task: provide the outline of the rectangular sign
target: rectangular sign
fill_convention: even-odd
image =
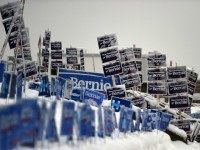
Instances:
[[[66,48],[66,55],[73,56],[77,56],[78,52],[79,51],[75,48]]]
[[[148,81],[165,81],[166,79],[166,69],[164,68],[159,68],[161,69],[154,68],[156,69],[148,69],[147,71],[148,77]]]
[[[105,97],[106,96],[102,93],[95,91],[87,89],[86,88],[83,95],[84,101],[84,102],[91,105],[99,107],[97,106],[100,106],[102,104],[103,100]]]
[[[103,51],[100,52],[102,63],[110,62],[111,61],[115,60],[119,60],[119,53],[117,48],[113,48],[111,49],[110,49]]]
[[[136,62],[134,61],[131,61],[127,62],[122,62],[122,69],[124,74],[128,74],[135,73],[138,71],[137,68]]]
[[[119,86],[108,88],[107,89],[107,93],[108,99],[109,101],[112,97],[113,96],[122,98],[126,96],[126,91],[124,86],[120,85]]]
[[[37,68],[35,62],[31,61],[33,62],[29,62],[25,64],[25,71],[26,77],[29,77],[37,74]],[[24,69],[23,65],[21,65],[17,67],[17,72],[19,73],[20,71],[23,75],[23,79],[24,77]]]
[[[67,60],[67,64],[77,64],[78,62],[78,58],[76,57],[68,57],[66,58]]]
[[[187,132],[190,131],[190,120],[177,120],[176,122],[172,122],[172,124],[178,127],[178,128],[183,130]]]
[[[134,55],[136,59],[140,59],[142,55],[142,49],[140,48],[133,48]]]
[[[169,97],[170,108],[179,108],[188,107],[189,105],[189,101],[188,96],[177,96],[173,97]]]
[[[122,73],[122,69],[121,62],[117,61],[116,62],[107,64],[108,65],[103,65],[103,69],[105,76],[108,76]]]
[[[80,59],[80,65],[82,65],[82,67],[85,63],[84,57],[83,57],[81,58]]]
[[[196,86],[194,85],[189,82],[188,85],[188,94],[193,95],[195,91]]]
[[[108,35],[97,37],[97,41],[98,43],[99,49],[102,49],[114,46],[117,46],[118,45],[117,40],[116,34],[112,34]]]
[[[63,63],[62,65],[62,61],[51,61],[51,68],[55,68],[62,67]]]
[[[44,57],[46,57],[44,56],[49,57],[49,50],[47,49],[42,49],[42,56]]]
[[[186,70],[186,66],[179,66],[175,67],[168,67],[167,70],[167,75],[168,79],[175,79],[186,78],[187,73]]]
[[[119,112],[122,105],[123,106],[130,108],[131,106],[131,102],[128,100],[117,97],[114,97],[113,95],[111,102],[111,107],[115,109],[115,112]]]
[[[62,51],[51,51],[51,59],[62,59]]]
[[[176,82],[172,82],[168,83],[168,90],[169,94],[176,94],[187,93],[188,89],[188,86],[187,81],[180,81]]]
[[[166,65],[166,55],[164,54],[149,54],[147,59],[148,63],[148,67],[150,68],[151,67],[163,67],[161,66],[165,67]]]
[[[142,61],[135,61],[137,66],[137,70],[140,71],[142,71]]]
[[[141,85],[140,77],[139,74],[127,74],[129,75],[124,75],[120,77],[121,79],[122,84],[125,84],[126,89],[131,89],[129,88],[135,87]]]
[[[129,48],[125,49],[119,50],[120,57],[122,62],[126,61],[130,61],[130,60],[134,59],[135,55],[134,57],[134,53],[133,48]]]
[[[59,41],[55,42],[51,42],[51,50],[62,50],[62,43]]]
[[[132,102],[130,103],[134,103],[132,104],[138,107],[142,108],[142,107],[145,102],[144,98],[142,97],[128,97],[126,98]]]
[[[195,84],[196,84],[198,78],[198,74],[197,73],[193,71],[188,69],[187,72],[187,80],[192,83]]]
[[[84,52],[82,48],[79,52],[80,52],[80,57],[84,57]]]
[[[52,31],[46,30],[45,31],[45,37],[43,39],[43,47],[44,45],[46,49],[48,49],[50,44],[51,32]]]
[[[166,94],[166,87],[165,83],[161,82],[157,82],[151,83],[149,81],[148,85],[147,89],[148,87],[148,93],[151,94]]]
[[[14,16],[14,15],[17,11],[19,7],[20,9],[20,1],[15,1],[17,2],[8,3],[2,6],[0,6],[1,15],[3,20]],[[21,13],[20,14],[23,12],[21,11],[20,10]]]

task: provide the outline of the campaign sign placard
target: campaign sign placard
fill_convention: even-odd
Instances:
[[[3,20],[14,16],[14,15],[17,11],[19,7],[20,9],[20,1],[18,1],[14,2],[8,3],[2,6],[0,6],[0,10],[1,14]],[[20,11],[20,15],[22,12],[23,11]]]
[[[137,66],[137,70],[140,71],[142,71],[142,61],[135,61]]]
[[[119,86],[108,88],[107,89],[107,93],[108,99],[109,101],[112,97],[113,96],[122,98],[126,96],[126,91],[124,86],[120,85]]]
[[[59,68],[59,74],[68,74],[64,76],[68,78],[70,78],[71,75],[73,77],[74,74],[86,75],[87,77],[87,75],[91,78],[94,76],[100,77],[100,82],[101,80],[101,79],[105,78],[107,80],[108,78],[109,82],[112,80],[111,77],[105,77],[103,73],[99,73],[93,72],[84,71],[78,70],[80,71],[76,70],[71,70],[63,68]],[[119,75],[115,75],[115,81],[116,85],[121,85],[121,81]],[[81,76],[80,79],[78,80],[81,80]]]
[[[121,83],[124,84],[125,84],[126,89],[133,88],[131,87],[139,86],[141,83],[139,74],[127,74],[129,75],[125,75],[121,76]]]
[[[101,105],[103,101],[103,100],[105,97],[105,95],[104,94],[93,90],[85,89],[85,90],[83,94],[83,101],[87,104],[95,106],[97,106],[97,107]]]
[[[118,45],[117,40],[116,34],[110,34],[108,35],[97,37],[97,40],[99,49],[102,49],[114,46],[117,46]]]
[[[85,62],[84,60],[84,56],[83,58],[80,58],[80,65],[82,65],[83,66]]]
[[[77,64],[78,62],[78,58],[76,57],[67,57],[67,64]]]
[[[168,90],[169,94],[174,94],[187,93],[188,91],[188,86],[187,81],[180,81],[176,82],[169,82],[168,85]]]
[[[189,115],[191,115],[191,105],[190,107],[178,108],[178,110],[183,112]]]
[[[49,50],[47,49],[42,49],[42,56],[45,57],[49,57]]]
[[[73,64],[71,67],[70,65],[71,69],[77,70],[81,70],[81,68],[80,64]]]
[[[110,49],[103,51],[100,52],[102,63],[110,62],[111,61],[120,59],[119,58],[119,53],[117,48],[113,48],[111,49]]]
[[[125,98],[131,101],[132,104],[133,102],[133,106],[134,105],[141,108],[142,106],[145,102],[145,101],[144,97],[127,97]]]
[[[195,91],[196,86],[194,85],[189,82],[188,85],[188,94],[193,95]]]
[[[175,79],[186,78],[187,73],[186,70],[186,66],[179,66],[175,67],[168,67],[167,70],[167,75],[168,79]]]
[[[20,25],[21,29],[24,29],[25,28],[24,21],[22,17],[23,16],[18,16],[16,20],[15,21],[14,25],[11,30],[11,33],[17,31],[18,31]],[[12,18],[10,18],[4,21],[3,20],[3,24],[5,29],[6,35],[8,33],[12,20]]]
[[[137,66],[135,61],[131,61],[127,62],[122,62],[121,66],[122,64],[122,67],[123,73],[126,74],[136,73],[138,70],[137,71]]]
[[[129,48],[125,49],[119,50],[120,57],[122,62],[126,61],[130,61],[130,60],[134,59],[135,55],[134,57],[134,53],[133,48]]]
[[[37,69],[36,65],[34,61],[30,62],[29,62],[25,64],[25,73],[26,75],[25,76],[28,77],[32,76],[37,74]],[[21,65],[17,67],[17,72],[20,73],[20,71],[23,75],[22,76],[24,79],[24,68],[23,65]]]
[[[163,67],[161,66],[165,67],[166,65],[166,55],[164,54],[149,54],[147,60],[148,62],[148,66],[151,67]]]
[[[120,107],[123,106],[130,108],[131,108],[131,102],[128,100],[113,96],[111,102],[111,107],[114,108],[115,112],[119,112],[120,111]]]
[[[121,62],[117,61],[116,62],[107,64],[108,65],[103,65],[103,67],[104,75],[107,76],[118,74],[122,73],[122,69]]]
[[[71,56],[77,56],[78,55],[78,51],[77,48],[66,48],[66,55]],[[81,57],[81,56],[80,55],[80,57]]]
[[[17,43],[18,37],[18,36],[17,32],[12,32],[14,33],[11,33],[8,39],[8,41],[10,49],[11,49],[15,48]]]
[[[179,120],[171,122],[172,124],[178,127],[178,128],[183,130],[187,132],[190,131],[190,120]]]
[[[133,48],[134,55],[136,59],[140,59],[142,55],[142,49],[140,48]]]
[[[188,96],[176,96],[172,97],[169,97],[170,108],[179,108],[188,107],[189,105],[189,101]]]
[[[82,48],[79,52],[80,54],[81,59],[83,56],[84,58],[84,52]]]
[[[51,61],[51,68],[55,68],[62,67],[62,61]]]
[[[44,45],[46,49],[48,49],[50,44],[51,31],[47,30],[45,30],[45,37],[43,39],[43,47]]]
[[[61,41],[57,41],[55,42],[51,42],[51,50],[62,50],[62,45]]]
[[[22,46],[29,46],[30,48],[30,44],[29,33],[29,29],[27,28],[23,28],[25,29],[21,30],[22,42]]]
[[[62,59],[62,51],[51,51],[51,59]]]
[[[148,87],[148,93],[151,94],[166,94],[166,86],[164,82],[154,82],[150,83],[149,81],[148,85],[147,89]]]
[[[148,77],[148,81],[165,81],[166,79],[166,69],[164,68],[158,68],[160,69],[156,68],[154,69],[148,69],[147,71]]]
[[[198,74],[197,73],[193,71],[188,69],[187,72],[187,80],[192,83],[195,84],[196,83],[198,78]]]

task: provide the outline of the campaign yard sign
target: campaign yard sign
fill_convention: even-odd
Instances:
[[[121,80],[121,83],[124,84],[125,84],[126,89],[127,89],[141,85],[140,77],[139,74],[127,74],[129,75],[124,75],[120,76]]]
[[[110,49],[103,51],[100,52],[102,63],[111,62],[109,61],[119,60],[119,53],[117,48],[114,48]]]
[[[139,60],[134,62],[136,62],[137,69],[138,71],[142,71],[142,61]]]
[[[190,120],[177,120],[170,123],[172,123],[172,124],[178,127],[178,128],[183,130],[187,132],[190,131]]]
[[[137,65],[135,61],[125,61],[127,62],[122,62],[122,69],[124,74],[128,74],[135,73],[139,70],[137,70]]]
[[[188,94],[193,95],[195,91],[196,85],[194,85],[189,82],[188,85]]]
[[[77,56],[78,55],[78,51],[77,48],[66,48],[66,55],[71,56]],[[81,53],[80,52],[80,54],[81,54]],[[80,55],[80,57],[81,57],[81,56]]]
[[[188,86],[187,81],[180,81],[176,82],[169,82],[168,85],[168,93],[171,94],[176,94],[187,93],[188,91]]]
[[[97,40],[99,49],[102,49],[114,46],[117,46],[118,45],[117,40],[116,34],[110,34],[108,35],[97,37]]]
[[[51,42],[51,50],[62,50],[62,45],[61,41],[57,41],[55,42]]]
[[[192,83],[195,84],[196,84],[198,78],[198,74],[197,73],[193,71],[188,69],[187,72],[187,80]]]
[[[147,71],[148,77],[148,81],[165,81],[166,79],[166,69],[164,68],[154,68],[152,69],[148,69]]]
[[[148,85],[147,89],[148,87],[148,93],[151,94],[162,94],[160,95],[165,94],[166,94],[166,86],[164,82],[154,82],[150,83],[149,81]]]
[[[44,45],[46,49],[48,49],[50,44],[51,32],[52,31],[46,30],[45,31],[45,37],[43,39],[43,47]]]
[[[126,48],[128,49],[123,49],[119,50],[119,51],[121,62],[128,61],[132,60],[132,58],[133,60],[135,56],[134,53],[133,48]]]
[[[151,68],[158,67],[165,67],[166,65],[166,55],[164,54],[149,54],[147,58],[148,63],[148,67],[150,68],[153,67]]]
[[[186,70],[186,66],[178,66],[174,67],[168,67],[167,70],[167,78],[170,79],[177,79],[186,78],[187,74]]]
[[[174,97],[169,97],[170,108],[180,108],[189,107],[189,101],[188,96],[172,96]]]
[[[141,59],[142,53],[142,49],[140,48],[133,48],[134,55],[136,59]]]
[[[138,107],[142,108],[142,107],[145,102],[145,101],[144,97],[126,97],[126,99],[130,100],[132,104]]]
[[[25,65],[25,77],[29,77],[37,74],[37,69],[36,65],[34,61],[30,61],[32,62],[27,62]],[[24,79],[24,69],[23,65],[21,65],[17,67],[17,71],[18,73],[22,73],[23,75],[22,76]]]
[[[73,57],[71,56],[72,57],[67,57],[67,64],[77,64],[78,62],[78,58],[77,57]]]
[[[111,102],[111,107],[114,108],[115,112],[119,112],[122,105],[126,107],[131,108],[131,102],[128,100],[113,96]]]
[[[51,59],[62,59],[62,51],[51,51]]]
[[[101,105],[103,101],[103,100],[105,97],[106,96],[102,93],[95,91],[87,89],[86,88],[83,94],[83,101],[87,104],[94,105],[92,106],[97,106],[97,107]]]
[[[108,99],[109,101],[112,97],[113,96],[122,98],[126,96],[126,91],[124,86],[120,85],[119,86],[111,87],[112,88],[107,88],[107,93]]]
[[[119,61],[117,61],[115,62],[103,65],[103,69],[104,73],[105,76],[109,76],[122,73],[122,69],[121,62]]]

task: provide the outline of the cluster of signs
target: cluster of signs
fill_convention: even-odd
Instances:
[[[28,28],[25,27],[24,21],[22,15],[22,6],[21,2],[17,1],[18,2],[14,2],[6,4],[0,7],[0,10],[6,34],[9,34],[8,42],[11,50],[15,48],[14,54],[18,64],[21,63],[22,63],[23,60],[31,61],[32,60],[30,46],[29,32]]]
[[[43,56],[42,64],[43,68],[42,66],[43,69],[39,71],[44,72],[48,72],[49,64],[49,53],[50,55],[48,48],[49,50],[50,45],[51,31],[47,30],[45,30],[45,35],[43,39],[43,44],[44,48],[42,50],[42,58]]]
[[[51,42],[51,75],[57,75],[57,73],[58,67],[62,67],[63,66],[62,55],[62,43],[59,41],[55,41],[57,42]]]

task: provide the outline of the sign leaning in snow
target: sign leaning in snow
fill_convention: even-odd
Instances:
[[[195,91],[196,86],[194,85],[189,82],[188,85],[188,94],[193,95]]]
[[[188,86],[187,81],[180,81],[176,82],[172,82],[168,83],[168,90],[169,94],[176,94],[187,93],[188,89]]]
[[[51,59],[62,59],[62,51],[51,51]]]
[[[168,79],[175,79],[186,78],[187,73],[186,72],[186,66],[179,66],[175,67],[168,67],[167,70],[167,75]]]
[[[76,48],[66,48],[66,55],[75,56],[77,56],[78,53]],[[80,55],[80,57],[81,57],[81,56]]]
[[[111,88],[107,88],[107,92],[108,100],[109,100],[113,97],[111,96],[120,97],[121,98],[126,96],[126,91],[124,86],[120,85],[118,86],[116,86]]]
[[[141,82],[139,74],[127,74],[129,75],[124,75],[120,76],[122,84],[125,84],[126,89],[127,89],[138,86],[142,83]]]
[[[109,61],[118,60],[119,59],[119,55],[118,50],[117,48],[114,48],[110,49],[103,51],[100,52],[102,63],[111,62]]]
[[[77,64],[78,62],[78,58],[76,57],[67,57],[67,64]]]
[[[134,55],[136,59],[140,59],[142,55],[142,49],[140,48],[133,48]]]
[[[120,110],[120,108],[122,105],[129,108],[131,107],[131,102],[128,100],[117,97],[112,97],[111,106],[111,107],[115,109],[116,112],[119,112]]]
[[[147,59],[149,68],[154,67],[163,67],[161,66],[165,67],[166,65],[166,55],[164,54],[149,54]]]
[[[151,69],[147,70],[148,76],[148,81],[165,81],[166,79],[166,69],[164,68],[158,68],[160,69],[156,68],[155,69]]]
[[[62,48],[62,44],[59,40],[58,42],[51,42],[51,50],[61,50]]]
[[[132,60],[135,56],[134,57],[134,52],[132,48],[129,48],[125,49],[119,50],[120,57],[122,62],[127,61],[128,61]]]
[[[116,34],[112,34],[108,35],[97,37],[97,41],[98,43],[99,49],[102,49],[114,46],[117,46],[118,45],[117,40]]]
[[[138,71],[137,68],[136,62],[134,61],[131,61],[127,62],[122,62],[122,69],[124,74],[128,74],[135,73]]]
[[[117,61],[116,62],[107,64],[108,65],[103,65],[103,69],[105,76],[108,76],[122,73],[122,69],[121,62]]]
[[[187,80],[190,82],[195,84],[197,82],[198,74],[195,72],[191,70],[187,70]]]
[[[150,83],[149,81],[148,86],[148,93],[151,94],[166,94],[166,87],[165,83],[161,82],[156,82]]]
[[[188,107],[189,105],[189,103],[188,96],[176,96],[174,97],[169,97],[170,107],[171,108],[179,108]]]

